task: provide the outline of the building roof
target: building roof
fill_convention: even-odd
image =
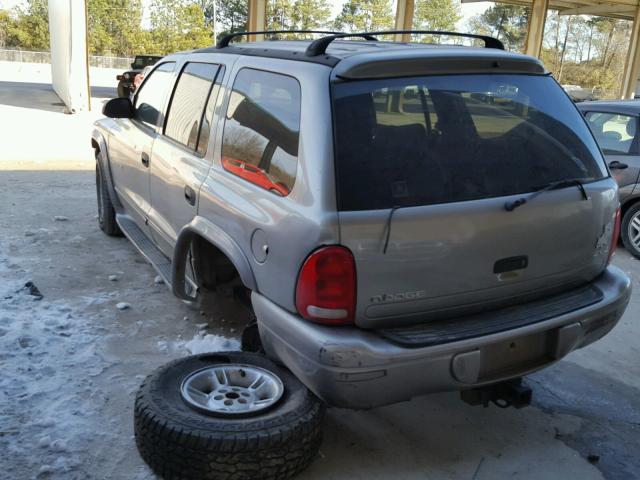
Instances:
[[[558,11],[560,15],[590,15],[603,16],[628,20],[633,20],[638,6],[638,0],[549,0],[549,9]],[[531,7],[533,0],[501,0],[497,3],[501,3]],[[485,0],[461,0],[462,3],[475,3]]]

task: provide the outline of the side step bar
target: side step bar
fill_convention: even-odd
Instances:
[[[160,251],[131,218],[125,215],[117,214],[116,220],[123,233],[145,258],[155,269],[168,287],[171,289],[171,270],[172,272],[171,260]]]

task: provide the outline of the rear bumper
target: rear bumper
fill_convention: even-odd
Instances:
[[[268,355],[284,364],[311,390],[330,405],[349,408],[370,408],[405,400],[423,394],[442,391],[466,389],[524,375],[552,364],[574,350],[594,342],[610,331],[620,319],[629,301],[631,290],[629,278],[618,268],[611,266],[592,283],[603,293],[601,301],[583,308],[526,326],[449,343],[418,348],[404,348],[374,332],[350,327],[325,327],[305,321],[276,305],[257,293],[253,293],[252,299],[263,344]]]

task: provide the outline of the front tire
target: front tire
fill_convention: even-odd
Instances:
[[[96,158],[96,185],[98,212],[98,220],[100,228],[104,233],[110,236],[121,236],[122,233],[116,221],[116,216],[115,209],[111,201],[108,190],[106,179],[102,170],[100,160]],[[101,152],[97,152],[95,157],[99,156]]]
[[[309,465],[317,454],[322,438],[321,424],[324,414],[324,405],[289,372],[260,355],[238,352],[226,352],[193,356],[177,360],[152,373],[142,384],[135,401],[134,428],[137,447],[142,457],[155,473],[165,479],[246,480],[277,480],[291,478]],[[277,384],[281,386],[277,400],[267,397],[274,403],[257,411],[247,412],[239,402],[251,396],[243,390],[241,375],[233,377],[233,368],[250,375],[256,371],[266,372],[278,379]],[[230,374],[221,377],[216,373],[219,368],[232,370]],[[206,384],[209,371],[219,379]],[[221,385],[238,386],[223,391]],[[194,384],[196,392],[190,397],[191,388]],[[250,408],[264,400],[255,400]],[[241,411],[233,412],[238,406]],[[203,391],[208,397],[202,397]]]
[[[623,217],[621,225],[621,238],[626,249],[637,258],[640,258],[640,202],[637,202],[626,211]]]

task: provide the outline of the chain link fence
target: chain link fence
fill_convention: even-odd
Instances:
[[[35,63],[51,63],[51,56],[50,52],[42,52],[7,49],[0,49],[0,61]],[[134,58],[124,57],[102,56],[97,56],[91,55],[89,58],[89,65],[94,67],[120,69],[125,70],[129,69]]]

